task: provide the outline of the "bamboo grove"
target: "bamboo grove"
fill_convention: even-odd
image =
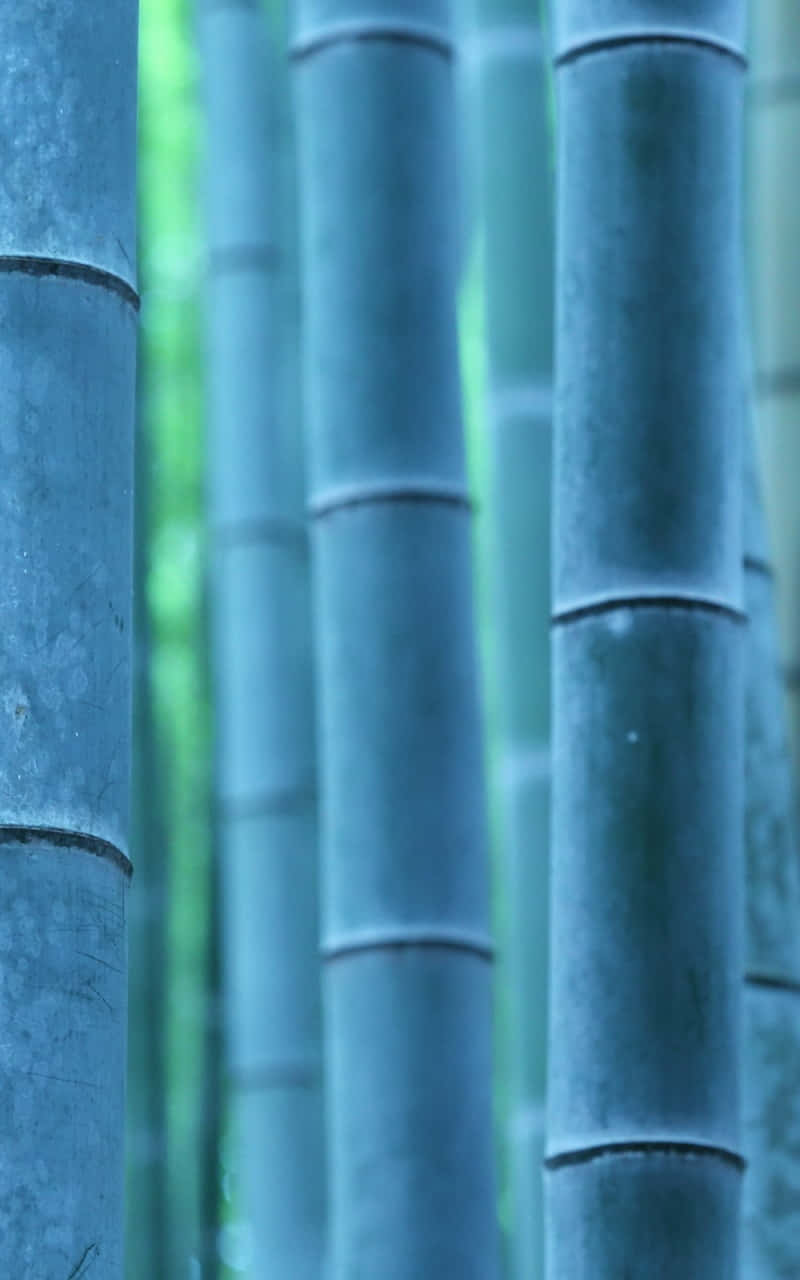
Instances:
[[[429,0],[41,0],[0,10],[0,582],[0,1271],[31,1280],[775,1280],[800,1277],[800,879],[797,560],[798,206],[796,183],[800,14],[785,0]]]

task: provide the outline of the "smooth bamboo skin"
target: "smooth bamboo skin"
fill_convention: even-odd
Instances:
[[[223,863],[224,957],[229,1076],[241,1164],[241,1184],[254,1242],[249,1276],[317,1280],[322,1266],[325,1202],[321,1061],[321,1005],[318,938],[316,784],[309,574],[298,385],[299,325],[289,157],[288,110],[288,74],[279,33],[258,3],[210,3],[200,13],[206,93],[209,252],[208,323],[210,386],[209,429],[209,481],[214,582],[214,653],[220,833]]]
[[[143,411],[144,395],[139,396],[135,470],[133,729],[133,754],[131,784],[131,850],[136,869],[129,896],[129,1000],[126,1117],[125,1266],[129,1279],[167,1280],[167,1139],[165,1054],[166,890],[166,839],[159,751],[154,712],[151,673],[151,633],[147,597],[149,526],[150,457],[148,427]]]
[[[741,1175],[739,1053],[743,961],[741,560],[739,170],[742,64],[729,48],[741,44],[742,13],[737,3],[564,2],[555,9],[558,80],[557,385],[554,456],[553,835],[545,1266],[551,1280],[737,1277]]]
[[[553,201],[550,126],[547,101],[549,52],[540,20],[538,0],[478,0],[474,33],[478,104],[482,218],[484,235],[488,378],[486,413],[491,474],[488,518],[491,523],[500,691],[499,758],[509,910],[508,964],[512,1023],[512,1072],[509,1134],[512,1193],[512,1274],[516,1280],[541,1280],[544,1270],[542,1161],[544,1157],[547,1013],[547,928],[550,772],[550,516],[553,329]]]
[[[484,789],[473,631],[470,534],[461,428],[455,306],[458,233],[454,93],[449,5],[439,0],[309,0],[299,5],[293,43],[300,136],[304,284],[317,650],[320,700],[323,866],[322,899],[332,1278],[495,1280],[498,1265],[491,1109],[491,983]]]
[[[790,736],[796,776],[800,779],[800,593],[797,588],[800,565],[800,515],[795,478],[800,468],[800,433],[797,426],[800,409],[800,337],[797,324],[797,306],[800,295],[800,255],[797,232],[800,218],[800,190],[791,177],[800,161],[800,40],[796,5],[790,0],[755,0],[750,6],[750,40],[751,70],[748,99],[748,247],[756,372],[757,434],[760,448],[765,503],[777,582],[776,600],[781,658],[786,672]]]
[[[752,432],[748,429],[749,456],[745,495],[745,597],[749,620],[746,669],[746,784],[745,841],[747,876],[747,939],[745,981],[743,1077],[744,1144],[748,1164],[744,1184],[743,1217],[743,1274],[749,1280],[782,1280],[800,1275],[800,1162],[798,1155],[800,1108],[797,1086],[800,1070],[800,870],[795,790],[787,738],[774,617],[773,583],[754,462]]]
[[[131,604],[132,446],[136,318],[135,247],[136,3],[112,0],[100,9],[51,1],[35,6],[5,5],[0,12],[0,134],[5,155],[0,200],[0,706],[5,728],[0,738],[0,1025],[0,1274],[44,1280],[87,1272],[122,1280],[124,1087],[126,1026],[126,926]]]

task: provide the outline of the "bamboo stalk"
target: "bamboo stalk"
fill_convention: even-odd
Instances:
[[[674,0],[670,3],[563,0],[554,13],[558,79],[557,387],[554,448],[553,837],[547,1163],[547,1274],[552,1277],[736,1277],[741,1176],[739,1055],[743,925],[742,808],[741,419],[739,185],[743,10],[737,2]]]
[[[292,153],[282,23],[276,18],[269,24],[256,0],[219,4],[209,0],[201,10],[208,134],[209,348],[211,382],[209,452],[211,531],[215,570],[215,671],[219,769],[219,824],[224,870],[224,951],[230,1087],[240,1142],[241,1180],[253,1234],[252,1276],[319,1277],[324,1242],[325,1202],[318,939],[315,748],[308,568],[298,376],[299,321],[293,203]]]
[[[135,460],[133,740],[131,846],[137,870],[129,896],[129,997],[126,1156],[126,1274],[136,1280],[145,1273],[153,1280],[168,1280],[166,1079],[165,1061],[166,877],[167,842],[163,808],[161,751],[155,724],[151,670],[151,628],[147,596],[149,557],[150,468],[149,425],[146,409],[147,395],[139,394]]]
[[[508,1137],[512,1188],[512,1274],[520,1280],[540,1280],[544,1272],[542,1183],[547,1017],[547,922],[550,767],[550,485],[551,473],[553,212],[548,105],[548,52],[537,0],[484,0],[476,6],[474,46],[479,104],[482,213],[485,245],[488,375],[486,422],[489,437],[491,533],[500,690],[498,770],[504,816],[504,854],[510,916],[507,959],[511,992],[512,1092]]]
[[[438,1275],[489,1280],[497,1274],[491,1110],[491,983],[484,789],[473,631],[469,511],[461,432],[455,310],[458,239],[453,41],[446,2],[309,0],[299,5],[293,43],[300,137],[304,291],[306,309],[305,382],[308,391],[323,828],[323,938],[330,1149],[331,1269],[336,1280],[367,1275],[392,1280]]]
[[[0,736],[0,949],[3,955],[0,1056],[0,1273],[10,1276],[74,1276],[93,1267],[111,1280],[123,1275],[124,1097],[127,1002],[126,896],[130,867],[127,852],[130,747],[132,510],[136,319],[135,266],[136,3],[112,0],[100,10],[51,0],[36,6],[4,5],[0,11],[0,140],[4,158],[0,202],[0,707],[4,730]]]
[[[797,1141],[800,1107],[796,1094],[800,1064],[800,872],[796,807],[774,622],[773,577],[758,488],[752,431],[748,429],[744,555],[745,597],[749,618],[746,672],[746,785],[745,840],[747,875],[747,939],[744,1000],[743,1111],[745,1150],[748,1160],[743,1199],[743,1274],[750,1280],[774,1280],[797,1275],[800,1270],[800,1152]]]

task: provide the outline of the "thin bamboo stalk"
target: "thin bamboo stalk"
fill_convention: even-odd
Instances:
[[[740,1011],[743,964],[742,733],[740,252],[739,185],[744,7],[735,1],[563,0],[554,13],[558,78],[557,386],[554,447],[553,834],[547,1165],[547,1274],[556,1280],[584,1277],[735,1277],[738,1273],[740,1184]]]
[[[146,389],[139,395],[135,458],[133,737],[131,847],[137,870],[129,895],[129,998],[126,1157],[126,1275],[135,1280],[146,1274],[152,1280],[168,1280],[166,1071],[165,1066],[166,876],[167,842],[163,810],[161,754],[155,724],[151,670],[151,630],[147,594],[149,560],[150,460]]]
[[[756,473],[753,433],[748,422],[744,553],[745,597],[749,618],[746,671],[746,784],[745,837],[747,876],[747,937],[744,1004],[743,1107],[745,1152],[748,1161],[743,1200],[743,1274],[749,1280],[783,1280],[800,1274],[800,1106],[797,1094],[800,1062],[800,866],[794,782],[791,766],[775,627],[773,579]]]
[[[0,1274],[37,1277],[74,1276],[93,1267],[111,1280],[123,1275],[124,1097],[127,1003],[126,897],[130,866],[127,855],[130,743],[132,510],[136,316],[135,269],[136,3],[114,0],[99,8],[51,0],[35,6],[4,5],[0,10],[0,145],[4,158],[0,202],[0,709],[4,731],[0,735],[0,948],[3,958],[0,998]]]
[[[800,191],[794,177],[800,155],[800,33],[796,5],[789,0],[759,0],[750,5],[752,78],[749,86],[748,205],[748,238],[755,360],[756,429],[760,447],[765,503],[778,586],[776,597],[780,650],[786,676],[790,737],[797,779],[800,775],[800,560],[800,514],[795,479],[800,467],[800,334],[797,323],[797,306],[800,295],[800,252],[797,229],[800,224]]]
[[[489,1280],[497,1273],[491,1110],[491,1019],[485,803],[473,631],[469,510],[461,431],[456,325],[458,215],[452,30],[445,0],[305,0],[298,7],[293,46],[299,122],[308,400],[322,773],[323,937],[330,1150],[331,1264],[335,1280],[367,1275],[396,1280],[438,1275]]]
[[[544,1272],[542,1177],[546,1069],[548,860],[550,773],[550,485],[551,481],[553,205],[548,97],[548,50],[537,0],[478,0],[473,41],[477,77],[488,362],[486,418],[490,465],[489,535],[493,554],[500,700],[498,770],[504,816],[504,856],[509,907],[508,974],[511,991],[511,1111],[508,1137],[512,1188],[512,1275],[520,1280],[540,1280]]]
[[[253,1237],[252,1276],[311,1277],[320,1273],[325,1215],[318,934],[315,752],[309,587],[298,376],[299,321],[293,205],[292,151],[282,22],[276,19],[269,28],[257,0],[220,3],[210,0],[200,8],[208,134],[209,338],[209,472],[212,546],[215,566],[214,647],[219,769],[219,822],[224,870],[224,956],[230,1088],[240,1140],[241,1180]]]

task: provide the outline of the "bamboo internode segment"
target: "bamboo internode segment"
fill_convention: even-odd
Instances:
[[[566,2],[557,11],[559,114],[554,586],[552,958],[548,1081],[547,1266],[552,1280],[626,1275],[729,1277],[737,1274],[741,1178],[739,1051],[743,962],[742,835],[741,418],[739,220],[743,8],[739,3]]]
[[[328,506],[313,526],[320,720],[324,938],[402,941],[350,949],[325,967],[327,1100],[330,1132],[331,1268],[338,1280],[366,1275],[398,1280],[435,1275],[491,1280],[497,1273],[491,1121],[491,968],[484,950],[435,942],[488,936],[488,876],[480,731],[472,634],[470,529],[461,423],[456,324],[455,115],[450,7],[444,0],[310,0],[299,5],[293,50],[301,142],[307,390],[310,425],[310,492],[370,498]]]
[[[135,334],[136,5],[129,0],[112,0],[99,11],[54,0],[46,5],[5,8],[0,15],[0,141],[4,157],[0,202],[0,662],[0,828],[2,832],[0,899],[3,964],[0,1105],[3,1157],[0,1173],[0,1272],[64,1276],[101,1258],[104,1276],[122,1277],[128,786],[130,730],[131,557]]]
[[[224,979],[229,1079],[244,1205],[252,1229],[254,1273],[285,1275],[307,1280],[320,1275],[324,1250],[325,1196],[318,929],[317,802],[308,540],[305,520],[301,401],[298,361],[300,334],[295,221],[293,138],[283,23],[258,3],[220,5],[212,2],[200,9],[207,131],[208,323],[210,388],[209,449],[210,536],[213,561],[213,618],[218,798],[224,916]]]

